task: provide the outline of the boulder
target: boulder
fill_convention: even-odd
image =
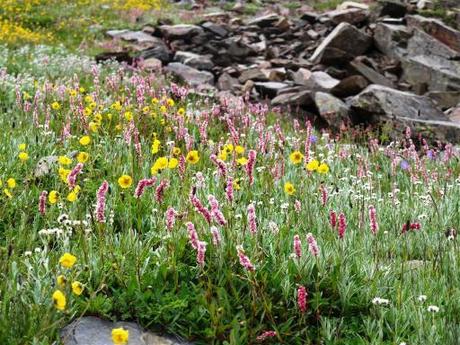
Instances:
[[[182,80],[192,86],[198,86],[203,84],[207,84],[214,85],[214,76],[212,73],[205,71],[200,71],[196,69],[178,62],[174,62],[168,64],[164,70],[168,72]]]
[[[219,37],[224,37],[228,35],[228,30],[222,25],[217,24],[212,22],[206,22],[201,24],[201,26],[205,29],[211,32],[216,35],[221,36]]]
[[[460,91],[430,91],[425,95],[435,101],[436,104],[442,109],[446,109],[454,107],[459,104],[460,104]]]
[[[364,54],[368,50],[372,43],[372,38],[352,25],[345,23],[341,23],[327,36],[317,48],[310,59],[311,62],[316,63],[332,64],[338,62],[343,62],[351,60],[353,57]]]
[[[325,72],[321,71],[312,72],[308,70],[302,68],[293,74],[293,79],[296,84],[304,86],[309,89],[313,91],[329,91],[338,85],[340,81],[332,77]]]
[[[327,12],[323,15],[336,25],[344,22],[352,24],[358,24],[363,22],[367,20],[369,16],[369,12],[367,10],[354,7],[351,8],[339,9]]]
[[[396,25],[381,23],[377,23],[374,32],[374,43],[378,50],[379,50],[386,55],[392,58],[400,59],[406,52],[407,43],[410,37],[410,33],[405,25]]]
[[[121,39],[127,41],[133,41],[139,43],[157,43],[157,44],[162,41],[157,38],[157,37],[152,36],[149,34],[145,32],[141,31],[119,30],[109,30],[111,31],[107,31],[107,36],[108,35],[113,38]]]
[[[201,70],[210,70],[215,66],[211,60],[210,56],[201,55],[189,52],[181,51],[177,51],[174,58],[175,61],[180,62],[191,67]]]
[[[170,40],[182,39],[186,40],[190,40],[193,36],[200,35],[204,33],[203,29],[199,26],[195,25],[183,24],[179,24],[175,25],[160,25],[159,29],[163,37],[164,37]]]
[[[168,63],[172,60],[173,56],[173,53],[167,48],[165,44],[160,44],[145,50],[140,54],[140,58],[144,59],[155,58],[159,60],[164,64]]]
[[[226,91],[226,90],[233,91],[236,86],[240,85],[238,81],[238,79],[232,77],[227,73],[222,73],[218,79],[216,85],[219,90]]]
[[[407,12],[407,6],[404,1],[398,0],[379,0],[374,10],[375,14],[380,17],[388,16],[394,18],[399,18],[404,17]]]
[[[147,59],[146,59],[139,62],[140,67],[146,70],[151,71],[160,71],[162,67],[162,61],[156,58],[152,57]]]
[[[287,93],[283,93],[279,95],[272,99],[271,104],[273,106],[292,106],[290,107],[299,106],[307,106],[313,104],[313,100],[311,91],[307,90],[295,92]]]
[[[137,324],[130,322],[119,322],[115,323],[97,318],[97,317],[87,316],[89,317],[83,317],[66,326],[61,332],[61,340],[64,345],[113,345],[111,333],[112,329],[121,327],[129,331],[129,340],[128,345],[186,345],[187,343],[168,336],[161,336],[144,330]]]
[[[353,75],[348,77],[341,80],[335,87],[331,89],[331,93],[336,96],[343,98],[355,95],[359,93],[369,85],[367,79],[360,75]]]
[[[254,85],[256,89],[261,95],[262,97],[266,97],[273,98],[277,95],[279,91],[288,87],[288,83],[274,82],[256,82]]]
[[[342,123],[348,121],[348,116],[349,108],[344,102],[339,99],[328,93],[322,92],[316,92],[314,98],[315,104],[321,117],[326,121],[331,128],[336,130],[340,129]]]
[[[372,68],[365,64],[366,58],[364,57],[356,57],[350,64],[355,70],[361,74],[368,80],[373,84],[377,84],[382,85],[389,87],[394,87],[393,82]]]

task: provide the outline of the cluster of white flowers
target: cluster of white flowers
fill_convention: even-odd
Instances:
[[[390,301],[387,299],[382,298],[378,297],[375,297],[372,301],[373,304],[376,305],[389,305]]]

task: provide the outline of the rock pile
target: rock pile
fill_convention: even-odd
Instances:
[[[295,18],[272,13],[245,19],[232,17],[226,12],[210,13],[197,25],[166,25],[146,26],[142,31],[114,30],[107,33],[110,37],[130,42],[130,49],[137,51],[144,68],[160,69],[185,82],[199,92],[206,91],[236,95],[248,95],[254,99],[267,99],[273,106],[298,108],[307,116],[316,116],[333,128],[339,128],[342,122],[351,123],[391,121],[398,127],[410,126],[425,129],[442,140],[457,141],[460,137],[460,124],[456,117],[448,114],[458,114],[460,106],[460,32],[435,19],[423,17],[413,12],[417,9],[401,0],[380,0],[370,10],[367,5],[347,1],[335,10],[323,13],[304,11]]]

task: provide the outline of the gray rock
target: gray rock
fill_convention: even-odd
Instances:
[[[374,10],[375,14],[379,17],[388,16],[394,18],[399,18],[404,17],[407,12],[407,6],[404,1],[398,0],[379,0],[377,5]]]
[[[258,17],[252,19],[247,22],[247,25],[256,25],[263,28],[271,26],[278,21],[283,18],[277,14],[273,13],[271,14],[270,14]]]
[[[238,79],[240,83],[245,83],[249,80],[258,81],[269,81],[268,77],[267,77],[266,73],[264,73],[262,69],[255,67],[257,68],[251,68],[244,70],[241,74]]]
[[[425,95],[435,101],[438,106],[443,109],[446,109],[454,107],[460,104],[460,91],[430,91]]]
[[[278,93],[279,91],[288,87],[288,84],[279,82],[256,82],[254,85],[256,89],[262,96],[263,97],[267,96],[271,98],[275,97]]]
[[[162,67],[162,63],[161,60],[157,59],[158,58],[151,57],[140,62],[140,66],[146,70],[151,71],[160,71]]]
[[[329,34],[317,48],[309,60],[315,63],[331,63],[347,61],[356,56],[361,55],[366,52],[372,43],[372,38],[348,23],[341,23]]]
[[[155,58],[159,60],[163,63],[167,63],[171,61],[173,57],[173,53],[168,49],[164,43],[157,45],[156,46],[143,51],[140,55],[140,57],[144,59]]]
[[[362,57],[356,57],[350,64],[355,70],[361,74],[368,80],[372,83],[382,85],[389,87],[394,87],[393,82],[385,77],[375,70],[364,63],[365,59]]]
[[[191,67],[201,70],[210,70],[215,66],[211,60],[210,56],[201,55],[189,52],[181,51],[177,51],[174,58],[175,61],[180,62]]]
[[[190,39],[194,36],[198,35],[202,35],[204,33],[203,29],[199,26],[195,25],[183,24],[179,24],[175,25],[162,25],[159,27],[160,31],[164,37],[171,40],[182,39]]]
[[[232,77],[227,73],[222,73],[218,79],[216,85],[218,89],[223,91],[230,90],[228,91],[234,90],[235,87],[240,85],[238,81],[238,79]]]
[[[61,339],[64,345],[113,345],[111,335],[112,329],[121,327],[129,331],[128,345],[186,345],[186,343],[169,337],[160,336],[153,333],[144,331],[140,326],[134,323],[126,322],[121,322],[115,323],[100,319],[96,317],[89,316],[77,320],[65,327],[61,332]]]
[[[198,86],[203,84],[207,84],[214,85],[214,76],[212,73],[205,71],[200,71],[196,69],[181,63],[174,62],[168,64],[164,70],[168,72],[179,78],[187,83],[192,86]]]
[[[360,75],[353,75],[346,78],[342,79],[338,85],[331,89],[331,93],[336,96],[343,98],[358,94],[360,92],[367,87],[369,83],[366,78]]]
[[[315,103],[320,115],[328,124],[332,129],[338,130],[343,122],[346,122],[348,119],[349,108],[344,102],[328,93],[320,92],[316,92],[314,98]]]
[[[324,16],[331,20],[335,24],[337,25],[344,22],[352,24],[358,24],[363,22],[368,19],[369,13],[367,10],[358,8],[348,8],[346,9],[340,9],[326,12]]]
[[[374,43],[377,48],[383,53],[389,57],[398,59],[406,54],[406,49],[408,40],[410,37],[410,33],[405,25],[394,25],[382,23],[377,23],[374,32]]]
[[[297,72],[293,74],[293,79],[296,84],[305,86],[307,88],[313,91],[329,91],[338,85],[340,81],[332,77],[328,74],[326,72],[320,71],[311,72],[311,71],[301,68]]]
[[[109,30],[111,31],[107,31],[107,35],[108,35],[113,38],[121,39],[127,41],[131,41],[139,43],[158,43],[162,41],[157,38],[145,32],[141,31],[119,30]]]
[[[42,157],[37,163],[34,170],[34,176],[37,177],[42,177],[47,175],[50,174],[56,165],[58,160],[58,156],[45,156],[47,157]]]
[[[304,106],[313,105],[313,100],[311,91],[307,90],[304,91],[288,93],[283,93],[275,97],[271,102],[272,106]]]
[[[224,37],[228,35],[228,31],[224,26],[211,22],[206,22],[200,25],[202,26],[202,27],[211,32],[221,37]]]

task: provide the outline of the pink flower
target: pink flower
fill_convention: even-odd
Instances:
[[[138,183],[134,193],[134,197],[136,198],[140,198],[144,193],[146,188],[149,187],[153,186],[156,183],[157,179],[156,177],[153,177],[149,179],[141,179]]]
[[[249,271],[255,271],[255,268],[248,257],[246,256],[242,246],[237,246],[237,250],[240,264]]]
[[[295,200],[294,207],[296,212],[299,213],[300,213],[301,209],[301,204],[300,200]]]
[[[335,211],[334,210],[330,210],[329,215],[329,219],[330,225],[333,227],[331,228],[335,228],[337,224],[337,216]]]
[[[346,228],[347,227],[346,218],[344,214],[342,213],[340,213],[338,223],[339,221],[338,228],[338,234],[340,239],[343,239],[345,234]]]
[[[67,177],[67,182],[69,186],[70,190],[71,189],[75,188],[77,175],[81,173],[83,167],[83,163],[78,163],[74,168],[69,174]]]
[[[379,227],[377,220],[375,207],[371,205],[370,207],[369,205],[369,216],[371,232],[375,235],[377,234]]]
[[[103,182],[99,188],[96,195],[97,199],[96,206],[96,220],[100,223],[104,223],[105,221],[105,204],[106,194],[108,190],[109,186],[109,185],[107,181],[103,181]]]
[[[211,214],[215,220],[219,225],[224,226],[227,224],[226,220],[223,214],[220,210],[219,208],[219,204],[217,200],[213,195],[208,195],[208,200],[211,206]]]
[[[212,216],[210,212],[201,202],[195,195],[191,195],[190,199],[192,204],[195,208],[195,210],[201,214],[210,225],[212,217]]]
[[[294,237],[293,242],[293,250],[298,259],[299,258],[302,256],[301,246],[301,242],[299,237],[300,236],[296,234]]]
[[[173,207],[168,207],[167,211],[165,212],[166,220],[166,226],[168,230],[172,230],[174,226],[175,221],[175,217],[177,214],[177,213]]]
[[[188,231],[189,239],[190,245],[191,243],[192,248],[197,249],[198,247],[198,235],[195,228],[194,224],[190,222],[187,222],[186,224]]]
[[[204,267],[205,258],[206,248],[207,243],[203,241],[198,241],[197,246],[197,257],[196,259],[199,266]]]
[[[247,213],[247,218],[249,226],[250,231],[254,236],[257,232],[257,221],[255,211],[255,207],[253,203],[252,203],[248,205],[247,209],[248,215]]]
[[[309,250],[312,255],[316,257],[319,255],[319,249],[316,240],[312,234],[308,232],[307,237],[307,241],[309,245]]]
[[[297,301],[298,307],[301,312],[301,313],[305,313],[307,309],[307,297],[308,295],[305,287],[303,286],[299,286],[299,287],[297,290]]]
[[[230,175],[227,179],[227,181],[226,188],[225,188],[227,200],[231,203],[233,202],[234,196],[233,183],[233,179]]]
[[[274,331],[266,331],[264,332],[255,339],[259,342],[261,342],[267,339],[267,338],[271,338],[276,336],[278,334]]]
[[[212,242],[214,246],[219,246],[221,242],[221,235],[218,229],[214,226],[211,227],[212,238]]]
[[[156,189],[156,200],[161,203],[165,189],[169,187],[169,181],[167,180],[162,180]]]
[[[48,193],[47,191],[42,191],[39,197],[39,212],[43,215],[45,214],[46,210],[46,200]]]
[[[257,152],[254,150],[250,150],[248,153],[248,161],[246,165],[246,170],[249,180],[249,184],[252,185],[254,181],[254,175],[253,177],[254,172],[255,160],[256,160]]]
[[[325,206],[327,202],[328,198],[328,193],[327,188],[322,185],[321,186],[321,198],[322,206]]]
[[[212,154],[210,157],[211,161],[218,167],[219,175],[223,177],[224,178],[226,178],[227,172],[227,167],[225,163],[225,162],[220,159],[219,160],[215,154]]]

